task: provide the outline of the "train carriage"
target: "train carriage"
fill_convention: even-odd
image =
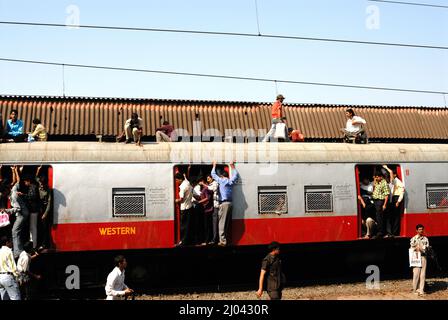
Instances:
[[[331,143],[240,143],[148,143],[141,148],[125,144],[82,142],[44,142],[27,144],[0,144],[0,163],[5,167],[16,164],[31,167],[43,164],[48,166],[49,181],[54,193],[52,238],[56,252],[78,251],[173,248],[179,237],[178,209],[174,202],[178,190],[174,180],[175,171],[185,171],[186,165],[192,165],[198,174],[209,173],[213,159],[223,165],[235,159],[240,178],[234,189],[231,235],[231,246],[241,246],[265,244],[273,240],[288,244],[345,242],[361,239],[361,218],[357,197],[359,193],[359,177],[362,172],[371,172],[373,167],[387,164],[396,169],[406,188],[404,209],[401,216],[401,237],[414,236],[416,223],[425,224],[428,235],[444,237],[448,236],[448,146],[443,144],[376,144],[362,145]]]

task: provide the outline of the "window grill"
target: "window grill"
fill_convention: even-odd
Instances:
[[[426,187],[426,194],[427,208],[432,209],[444,208],[448,208],[448,184],[427,184]]]
[[[113,217],[127,217],[146,216],[145,195],[145,188],[114,188],[113,191]]]
[[[279,214],[279,215],[288,213],[288,209],[287,186],[273,186],[271,187],[258,187],[258,200],[259,214]]]
[[[332,186],[305,186],[305,212],[333,212],[333,199]]]

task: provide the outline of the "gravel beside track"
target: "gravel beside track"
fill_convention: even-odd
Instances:
[[[391,280],[381,281],[380,289],[367,289],[365,283],[336,284],[300,287],[289,287],[283,290],[283,299],[288,300],[448,300],[448,277],[443,278],[431,278],[426,280],[426,294],[422,296],[418,296],[411,291],[412,287],[412,280]],[[246,291],[203,293],[141,295],[136,297],[137,300],[257,300],[255,293],[256,288],[252,291]],[[262,301],[267,299],[267,294],[263,293]]]

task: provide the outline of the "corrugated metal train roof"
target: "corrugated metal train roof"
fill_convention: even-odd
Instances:
[[[156,128],[160,126],[163,120],[167,120],[177,128],[183,128],[193,135],[194,120],[201,120],[202,135],[214,136],[217,129],[223,136],[226,129],[254,130],[255,135],[260,130],[267,130],[270,126],[270,113],[271,103],[255,102],[241,102],[174,100],[103,98],[73,97],[13,96],[0,96],[0,111],[5,119],[12,109],[18,109],[20,118],[25,121],[25,131],[31,131],[33,118],[40,118],[50,135],[116,135],[122,132],[125,121],[129,118],[132,112],[137,112],[145,121],[144,136],[154,136]],[[305,134],[306,138],[319,139],[336,139],[341,137],[340,128],[345,126],[345,108],[350,107],[354,108],[356,114],[366,119],[369,138],[390,139],[448,139],[448,109],[443,108],[362,106],[303,104],[284,104],[289,127],[298,128]]]

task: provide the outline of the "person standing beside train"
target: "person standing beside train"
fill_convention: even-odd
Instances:
[[[429,246],[429,242],[428,238],[424,236],[424,227],[422,224],[418,224],[416,227],[417,234],[410,241],[410,245],[413,250],[421,253],[421,267],[413,267],[413,291],[415,294],[424,295],[424,289],[426,276],[426,272],[427,260],[425,255],[426,251]]]
[[[372,196],[374,203],[376,211],[376,219],[378,226],[378,232],[377,237],[382,237],[386,234],[385,221],[384,216],[388,201],[390,190],[388,186],[381,173],[381,170],[377,170],[374,175],[374,187]]]
[[[13,245],[11,239],[5,236],[0,239],[0,247],[1,245],[0,254],[0,300],[6,300],[6,293],[10,300],[21,300],[21,297],[19,287],[17,283],[16,278],[18,275],[17,267],[14,259],[13,254],[11,249]]]
[[[264,284],[266,276],[266,290],[271,300],[280,300],[282,297],[282,291],[285,284],[285,277],[282,271],[282,266],[281,261],[279,257],[280,253],[280,245],[277,241],[273,241],[268,245],[269,254],[263,259],[260,273],[259,282],[259,288],[256,294],[258,298],[261,298],[263,291]]]
[[[220,203],[218,215],[219,242],[218,245],[221,246],[226,246],[228,243],[228,230],[231,219],[232,209],[232,205],[233,187],[239,176],[239,174],[236,169],[233,161],[229,164],[231,172],[231,176],[229,179],[229,174],[225,171],[221,172],[219,176],[216,173],[216,161],[214,161],[212,170],[211,175],[214,180],[218,182],[220,195]]]
[[[107,282],[105,287],[105,291],[107,296],[106,300],[123,300],[123,298],[127,297],[135,291],[131,289],[124,283],[125,277],[125,270],[127,267],[127,262],[124,256],[120,255],[115,257],[115,267],[109,274],[107,278]]]

